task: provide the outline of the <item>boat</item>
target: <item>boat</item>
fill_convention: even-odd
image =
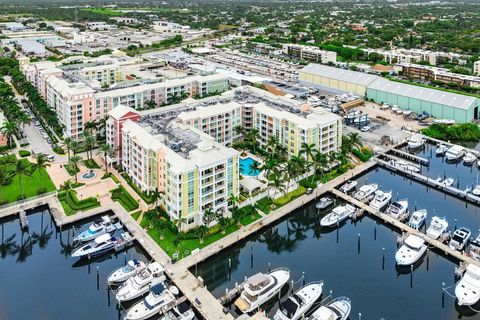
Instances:
[[[438,145],[435,151],[436,155],[439,156],[443,156],[449,148],[448,146],[441,144],[439,145]]]
[[[404,116],[410,116],[412,113],[412,111],[408,109],[406,110],[404,110],[403,113]]]
[[[455,181],[453,178],[448,178],[442,181],[442,183],[443,185],[447,187],[452,186]]]
[[[316,205],[316,208],[320,210],[326,209],[327,208],[331,206],[334,202],[334,200],[332,198],[328,197],[322,197]]]
[[[374,192],[378,189],[378,184],[372,183],[374,184],[367,184],[360,187],[358,191],[354,194],[354,198],[360,201],[367,199],[371,196],[373,196]]]
[[[472,190],[472,194],[476,196],[480,196],[480,185],[476,185],[474,189]]]
[[[286,268],[277,268],[266,274],[262,273],[258,273],[248,278],[243,286],[243,290],[239,298],[235,302],[236,307],[243,313],[248,313],[254,311],[273,297],[276,296],[283,286],[287,283],[290,278],[290,270]]]
[[[92,224],[84,231],[72,239],[76,242],[85,242],[90,241],[101,235],[114,232],[115,228],[111,221],[110,216],[103,216],[99,219],[95,220],[93,224]]]
[[[398,220],[405,214],[407,213],[408,207],[408,201],[406,200],[399,200],[401,201],[396,201],[391,203],[387,209],[385,213]]]
[[[281,303],[278,309],[273,318],[275,320],[296,320],[302,318],[304,315],[320,297],[322,293],[323,281],[309,283],[299,289],[294,293],[286,300]]]
[[[456,121],[452,119],[434,119],[432,122],[432,123],[437,124],[441,124],[452,125],[456,123]]]
[[[410,149],[413,149],[421,147],[425,144],[426,140],[423,136],[416,134],[410,137],[407,142]]]
[[[377,190],[373,199],[369,204],[369,206],[377,210],[381,210],[383,208],[391,201],[392,197],[392,191],[388,192],[384,192],[380,190]]]
[[[443,234],[447,231],[448,226],[448,222],[445,218],[441,218],[437,216],[433,216],[431,220],[430,225],[427,229],[426,231],[426,235],[433,239],[437,239]]]
[[[393,105],[395,106],[392,106],[391,110],[394,114],[395,113],[400,110],[401,110],[397,105]]]
[[[351,300],[347,297],[339,297],[329,302],[326,306],[322,306],[313,313],[307,320],[347,320],[351,311]]]
[[[403,114],[404,111],[400,108],[395,112],[395,113],[399,115]]]
[[[465,149],[461,146],[455,145],[451,147],[446,151],[445,155],[447,158],[447,160],[454,161],[459,159],[462,158],[465,153]]]
[[[465,226],[454,231],[453,235],[449,243],[449,247],[453,250],[457,250],[462,251],[466,246],[471,236],[471,231],[467,228]]]
[[[344,193],[350,192],[352,190],[357,186],[358,182],[353,180],[350,180],[341,186],[339,190]]]
[[[72,257],[92,257],[100,255],[108,251],[112,250],[115,246],[115,242],[117,241],[116,237],[112,236],[109,234],[102,234],[94,239],[94,240],[82,246],[72,253]]]
[[[427,246],[422,238],[415,235],[411,234],[405,240],[403,244],[396,253],[395,257],[397,265],[402,266],[412,265],[420,259],[427,250]]]
[[[464,163],[469,165],[474,163],[477,159],[476,155],[475,155],[472,153],[468,152],[464,155],[463,160]]]
[[[423,111],[421,112],[423,113],[421,113],[416,116],[416,120],[421,121],[422,121],[428,118],[429,116],[429,114],[427,112]]]
[[[384,104],[380,106],[381,111],[382,110],[386,110],[390,108],[391,106],[387,104]]]
[[[470,242],[468,253],[470,257],[478,261],[480,261],[480,233],[475,239]]]
[[[171,308],[179,293],[178,287],[172,286],[166,290],[164,284],[160,283],[152,287],[149,294],[141,301],[132,306],[127,312],[126,317],[125,315],[124,320],[141,320],[148,319],[156,315],[165,313],[167,310],[165,309],[171,309]]]
[[[125,281],[130,278],[134,276],[139,272],[143,270],[146,266],[144,262],[139,260],[134,259],[128,261],[126,265],[119,268],[111,272],[107,279],[107,284],[117,284]]]
[[[195,317],[194,311],[192,309],[190,305],[187,301],[184,301],[173,308],[166,313],[161,319],[162,320],[193,320]]]
[[[321,219],[320,224],[321,226],[328,227],[336,225],[345,220],[353,213],[355,212],[355,207],[354,207],[349,204],[345,204],[345,205],[334,208],[331,212]]]
[[[480,267],[473,264],[468,264],[465,272],[461,280],[457,284],[455,288],[455,295],[457,299],[458,305],[463,306],[470,306],[476,304],[480,299]]]
[[[421,169],[419,165],[409,162],[403,160],[399,160],[391,159],[389,162],[390,165],[397,168],[407,171],[415,172],[417,173],[421,171]]]
[[[166,279],[164,273],[164,269],[158,262],[153,262],[135,276],[131,278],[126,281],[120,286],[116,296],[117,301],[122,302],[131,300],[141,296],[149,292],[150,288],[158,284],[164,283]]]
[[[409,226],[414,229],[418,230],[425,222],[427,215],[427,210],[425,209],[421,209],[412,213],[412,214],[408,223]]]

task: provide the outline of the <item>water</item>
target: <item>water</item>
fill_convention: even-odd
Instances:
[[[125,264],[125,259],[137,258],[145,261],[149,260],[138,244],[128,250],[127,253],[109,254],[88,264],[86,261],[80,261],[70,256],[72,248],[71,243],[73,232],[71,228],[60,231],[54,224],[47,207],[41,207],[28,214],[28,218],[33,241],[28,241],[28,234],[21,232],[18,219],[0,220],[1,225],[0,288],[0,319],[73,319],[120,319],[124,314],[123,310],[117,310],[115,297],[113,292],[108,295],[106,281],[108,274],[114,269]],[[84,221],[74,226],[78,228],[85,229],[92,221]],[[99,279],[97,287],[97,266],[99,273]]]
[[[245,176],[257,176],[259,175],[261,171],[257,170],[252,170],[251,167],[252,164],[256,162],[255,161],[253,158],[249,157],[245,158],[240,158],[239,162],[240,168],[240,173]]]
[[[429,252],[411,275],[408,270],[395,268],[395,257],[397,232],[369,217],[365,217],[355,224],[349,220],[339,229],[320,228],[319,221],[325,214],[317,214],[314,202],[305,207],[294,211],[289,217],[257,234],[253,235],[247,240],[227,249],[199,265],[197,269],[198,275],[202,277],[210,291],[217,297],[223,295],[226,288],[232,288],[236,282],[242,282],[244,278],[258,272],[281,266],[290,268],[293,280],[298,281],[304,272],[307,281],[325,280],[324,297],[332,290],[334,297],[344,295],[352,298],[352,308],[351,319],[358,319],[358,313],[362,312],[362,319],[459,319],[480,319],[471,309],[457,307],[453,298],[445,296],[445,304],[442,308],[442,281],[448,286],[454,285],[454,269],[457,261],[450,261],[435,250]],[[417,204],[418,208],[428,208],[430,217],[434,209],[437,214],[445,215],[451,220],[457,217],[459,225],[466,225],[475,230],[479,225],[479,208],[431,189],[427,193],[426,186],[409,181],[384,169],[378,168],[367,173],[358,179],[360,184],[375,182],[380,184],[382,189],[394,189],[394,199],[397,191],[401,197],[408,197],[411,209]],[[267,307],[270,316],[278,309],[278,301],[274,301]],[[228,258],[232,261],[231,271],[228,270]],[[284,287],[282,301],[288,295]],[[453,294],[453,287],[448,290]]]

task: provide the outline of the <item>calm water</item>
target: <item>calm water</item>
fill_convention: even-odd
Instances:
[[[305,271],[306,281],[325,280],[324,297],[332,290],[334,296],[346,295],[352,299],[353,307],[350,319],[358,319],[358,313],[362,312],[362,319],[480,319],[471,309],[461,309],[456,306],[454,299],[446,296],[443,308],[441,295],[442,281],[448,286],[454,285],[454,275],[455,261],[451,261],[431,250],[412,274],[405,270],[397,270],[395,266],[396,239],[399,234],[367,216],[355,224],[349,220],[339,229],[325,229],[320,227],[319,221],[323,214],[318,214],[313,203],[304,208],[294,211],[288,218],[258,234],[251,236],[248,240],[226,250],[206,261],[198,266],[198,274],[204,278],[208,287],[217,298],[245,277],[260,271],[267,271],[270,263],[272,268],[283,266],[291,269],[292,277],[296,282]],[[418,207],[428,208],[430,217],[433,209],[439,214],[447,216],[452,220],[457,217],[459,226],[464,224],[475,230],[480,224],[480,208],[470,205],[466,206],[464,202],[431,189],[428,192],[425,186],[409,181],[384,169],[379,168],[371,171],[359,178],[360,183],[369,182],[379,183],[383,189],[398,192],[401,198],[408,197],[412,210],[416,201]],[[279,302],[273,300],[270,307],[270,316],[276,311]],[[228,270],[228,259],[232,260],[232,269]],[[358,234],[360,234],[360,247],[358,243]],[[448,290],[453,293],[454,288]]]
[[[114,269],[124,264],[126,259],[137,258],[147,262],[146,256],[138,245],[116,255],[112,254],[90,263],[84,262],[70,256],[72,248],[71,243],[73,233],[72,229],[60,231],[56,228],[46,207],[41,207],[28,214],[32,242],[29,240],[28,233],[21,233],[18,219],[1,220],[1,229],[0,294],[0,319],[12,320],[35,319],[120,319],[124,314],[123,310],[117,310],[114,294],[107,292],[106,279],[109,273]],[[82,229],[86,228],[92,221],[86,221],[74,226]],[[99,281],[97,287],[97,266],[99,271]]]

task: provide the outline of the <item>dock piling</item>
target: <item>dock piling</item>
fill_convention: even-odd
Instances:
[[[358,234],[357,249],[357,254],[360,254],[360,241],[361,243],[360,237],[360,233]]]
[[[382,270],[385,270],[385,248],[382,248]]]

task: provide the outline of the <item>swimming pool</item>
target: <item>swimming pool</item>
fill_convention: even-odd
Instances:
[[[253,170],[251,169],[251,165],[255,162],[256,162],[253,158],[249,157],[245,158],[240,158],[239,162],[240,166],[239,168],[242,175],[249,176],[257,176],[260,174],[261,170]]]

